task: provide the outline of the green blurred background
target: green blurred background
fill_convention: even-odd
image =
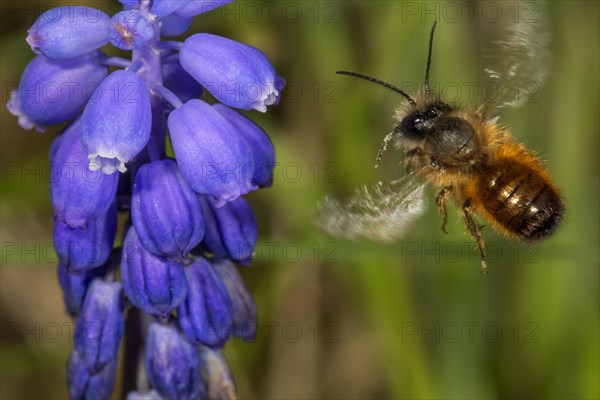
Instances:
[[[431,82],[463,84],[481,79],[481,49],[491,25],[472,22],[463,2],[452,2],[460,17],[443,2],[359,1],[241,1],[197,20],[191,30],[218,33],[263,49],[289,83],[281,104],[265,114],[248,113],[271,134],[278,156],[274,187],[248,196],[257,213],[260,235],[255,264],[241,271],[260,308],[259,338],[252,345],[232,340],[225,349],[237,381],[240,398],[314,399],[319,398],[488,398],[599,399],[599,116],[599,1],[555,1],[548,3],[547,20],[553,36],[548,80],[531,104],[499,113],[518,139],[540,154],[566,197],[567,217],[557,234],[539,246],[529,247],[505,240],[488,228],[483,231],[490,249],[489,275],[480,275],[478,255],[454,206],[450,209],[449,235],[442,234],[436,209],[432,206],[404,240],[388,245],[339,241],[319,233],[310,222],[316,202],[326,194],[346,195],[355,186],[398,177],[401,154],[389,150],[379,170],[372,167],[380,140],[390,131],[398,95],[367,83],[334,74],[340,68],[366,73],[398,85],[421,83],[425,61],[427,36],[433,20],[439,20]],[[15,119],[1,106],[1,306],[0,398],[66,398],[64,367],[71,346],[72,324],[64,313],[51,247],[52,213],[48,192],[47,152],[59,128],[51,128],[44,134],[21,131]],[[26,30],[40,13],[59,2],[1,2],[0,74],[3,105],[32,55],[25,42]],[[118,2],[78,1],[115,12]],[[473,15],[480,23],[484,2],[476,2]],[[477,100],[460,93],[462,103],[474,105]]]

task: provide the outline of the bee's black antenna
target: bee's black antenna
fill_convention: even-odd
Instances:
[[[429,79],[430,69],[432,57],[433,42],[435,29],[436,27],[437,21],[435,21],[431,29],[429,41],[428,51],[428,55],[425,74],[425,80],[424,84],[425,88],[425,92],[428,93],[430,92],[429,85]]]
[[[337,74],[347,75],[363,79],[378,84],[394,91],[402,95],[408,100],[411,105],[415,105],[415,102],[406,92],[399,88],[390,84],[375,78],[362,74],[353,72],[345,71],[336,71]]]

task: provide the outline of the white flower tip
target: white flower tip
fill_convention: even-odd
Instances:
[[[120,160],[119,161],[118,167],[119,172],[123,173],[127,171],[125,164],[126,163]]]
[[[22,115],[18,117],[18,125],[25,130],[29,130],[33,128],[35,125],[30,119],[25,116]]]
[[[88,169],[91,171],[96,171],[100,169],[101,167],[100,160],[99,162],[99,157],[92,155],[88,155],[88,156],[90,159],[89,166],[88,164]]]
[[[25,130],[30,130],[34,127],[38,132],[43,133],[45,130],[46,126],[42,124],[39,124],[32,120],[21,110],[20,97],[17,91],[12,91],[9,101],[5,104],[7,108],[11,115],[18,117],[18,123],[21,128]]]
[[[11,90],[10,98],[8,102],[7,101],[6,106],[8,110],[13,116],[17,116],[21,115],[20,104],[20,102],[18,97],[18,93],[16,90],[12,91]]]
[[[102,172],[107,175],[111,175],[116,172],[117,168],[116,170],[113,165],[109,165],[105,164],[102,167]]]
[[[258,111],[265,113],[267,110],[267,106],[273,105],[278,103],[279,92],[276,88],[273,83],[265,83],[265,87],[263,92],[258,101],[254,103],[253,108]]]
[[[108,158],[99,156],[96,154],[91,154],[87,156],[91,159],[88,167],[90,171],[95,171],[102,170],[103,174],[110,175],[118,171],[122,173],[126,172],[125,162],[116,158]]]
[[[255,103],[254,107],[253,108],[258,111],[264,113],[267,111],[267,107],[264,102],[259,102],[261,103]]]
[[[46,128],[46,126],[41,124],[33,123],[34,126],[37,132],[42,133],[44,133]],[[20,119],[19,120],[20,122]]]
[[[29,29],[28,32],[29,33],[27,37],[26,36],[26,41],[30,46],[32,51],[37,54],[41,54],[41,41],[39,35],[31,29]]]

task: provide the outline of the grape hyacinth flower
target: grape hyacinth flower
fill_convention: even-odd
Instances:
[[[59,260],[57,272],[67,313],[77,321],[73,348],[67,364],[67,381],[71,399],[106,399],[112,395],[121,344],[125,340],[123,399],[168,399],[236,398],[235,383],[221,351],[231,336],[251,342],[256,336],[257,307],[233,264],[250,265],[257,238],[257,225],[252,208],[242,195],[273,184],[274,148],[265,131],[234,109],[264,111],[277,103],[285,83],[263,53],[254,47],[208,33],[193,34],[182,42],[164,41],[161,36],[183,35],[190,27],[194,17],[233,1],[175,0],[119,0],[124,9],[111,17],[103,11],[83,6],[62,6],[44,12],[28,31],[27,42],[36,56],[29,64],[6,106],[24,129],[44,130],[47,126],[67,123],[50,148],[51,176],[50,191],[54,214],[54,244]],[[107,44],[131,53],[131,59],[106,56],[101,48]],[[206,91],[218,102],[213,104],[199,98]],[[123,232],[121,248],[114,244],[117,231]],[[172,144],[174,158],[167,155],[168,141]]]

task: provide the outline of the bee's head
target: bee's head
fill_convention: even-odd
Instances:
[[[398,132],[408,138],[414,140],[424,139],[428,132],[430,132],[435,125],[437,119],[443,115],[451,111],[452,109],[449,105],[441,101],[437,101],[428,105],[424,108],[413,111],[401,120],[400,124],[396,127],[395,132]]]
[[[426,139],[426,135],[435,127],[436,120],[453,109],[449,105],[439,100],[430,101],[436,97],[430,93],[429,78],[432,56],[434,34],[437,22],[434,22],[430,32],[427,61],[425,70],[424,91],[423,95],[416,101],[406,92],[400,88],[370,76],[354,72],[346,71],[338,71],[335,73],[351,76],[369,81],[392,90],[404,97],[407,101],[406,108],[409,108],[408,114],[404,116],[405,109],[403,106],[400,112],[403,116],[399,118],[400,122],[391,133],[386,136],[379,151],[377,158],[377,166],[383,152],[386,148],[387,142],[393,138],[405,137],[405,138],[416,141],[422,141]]]

